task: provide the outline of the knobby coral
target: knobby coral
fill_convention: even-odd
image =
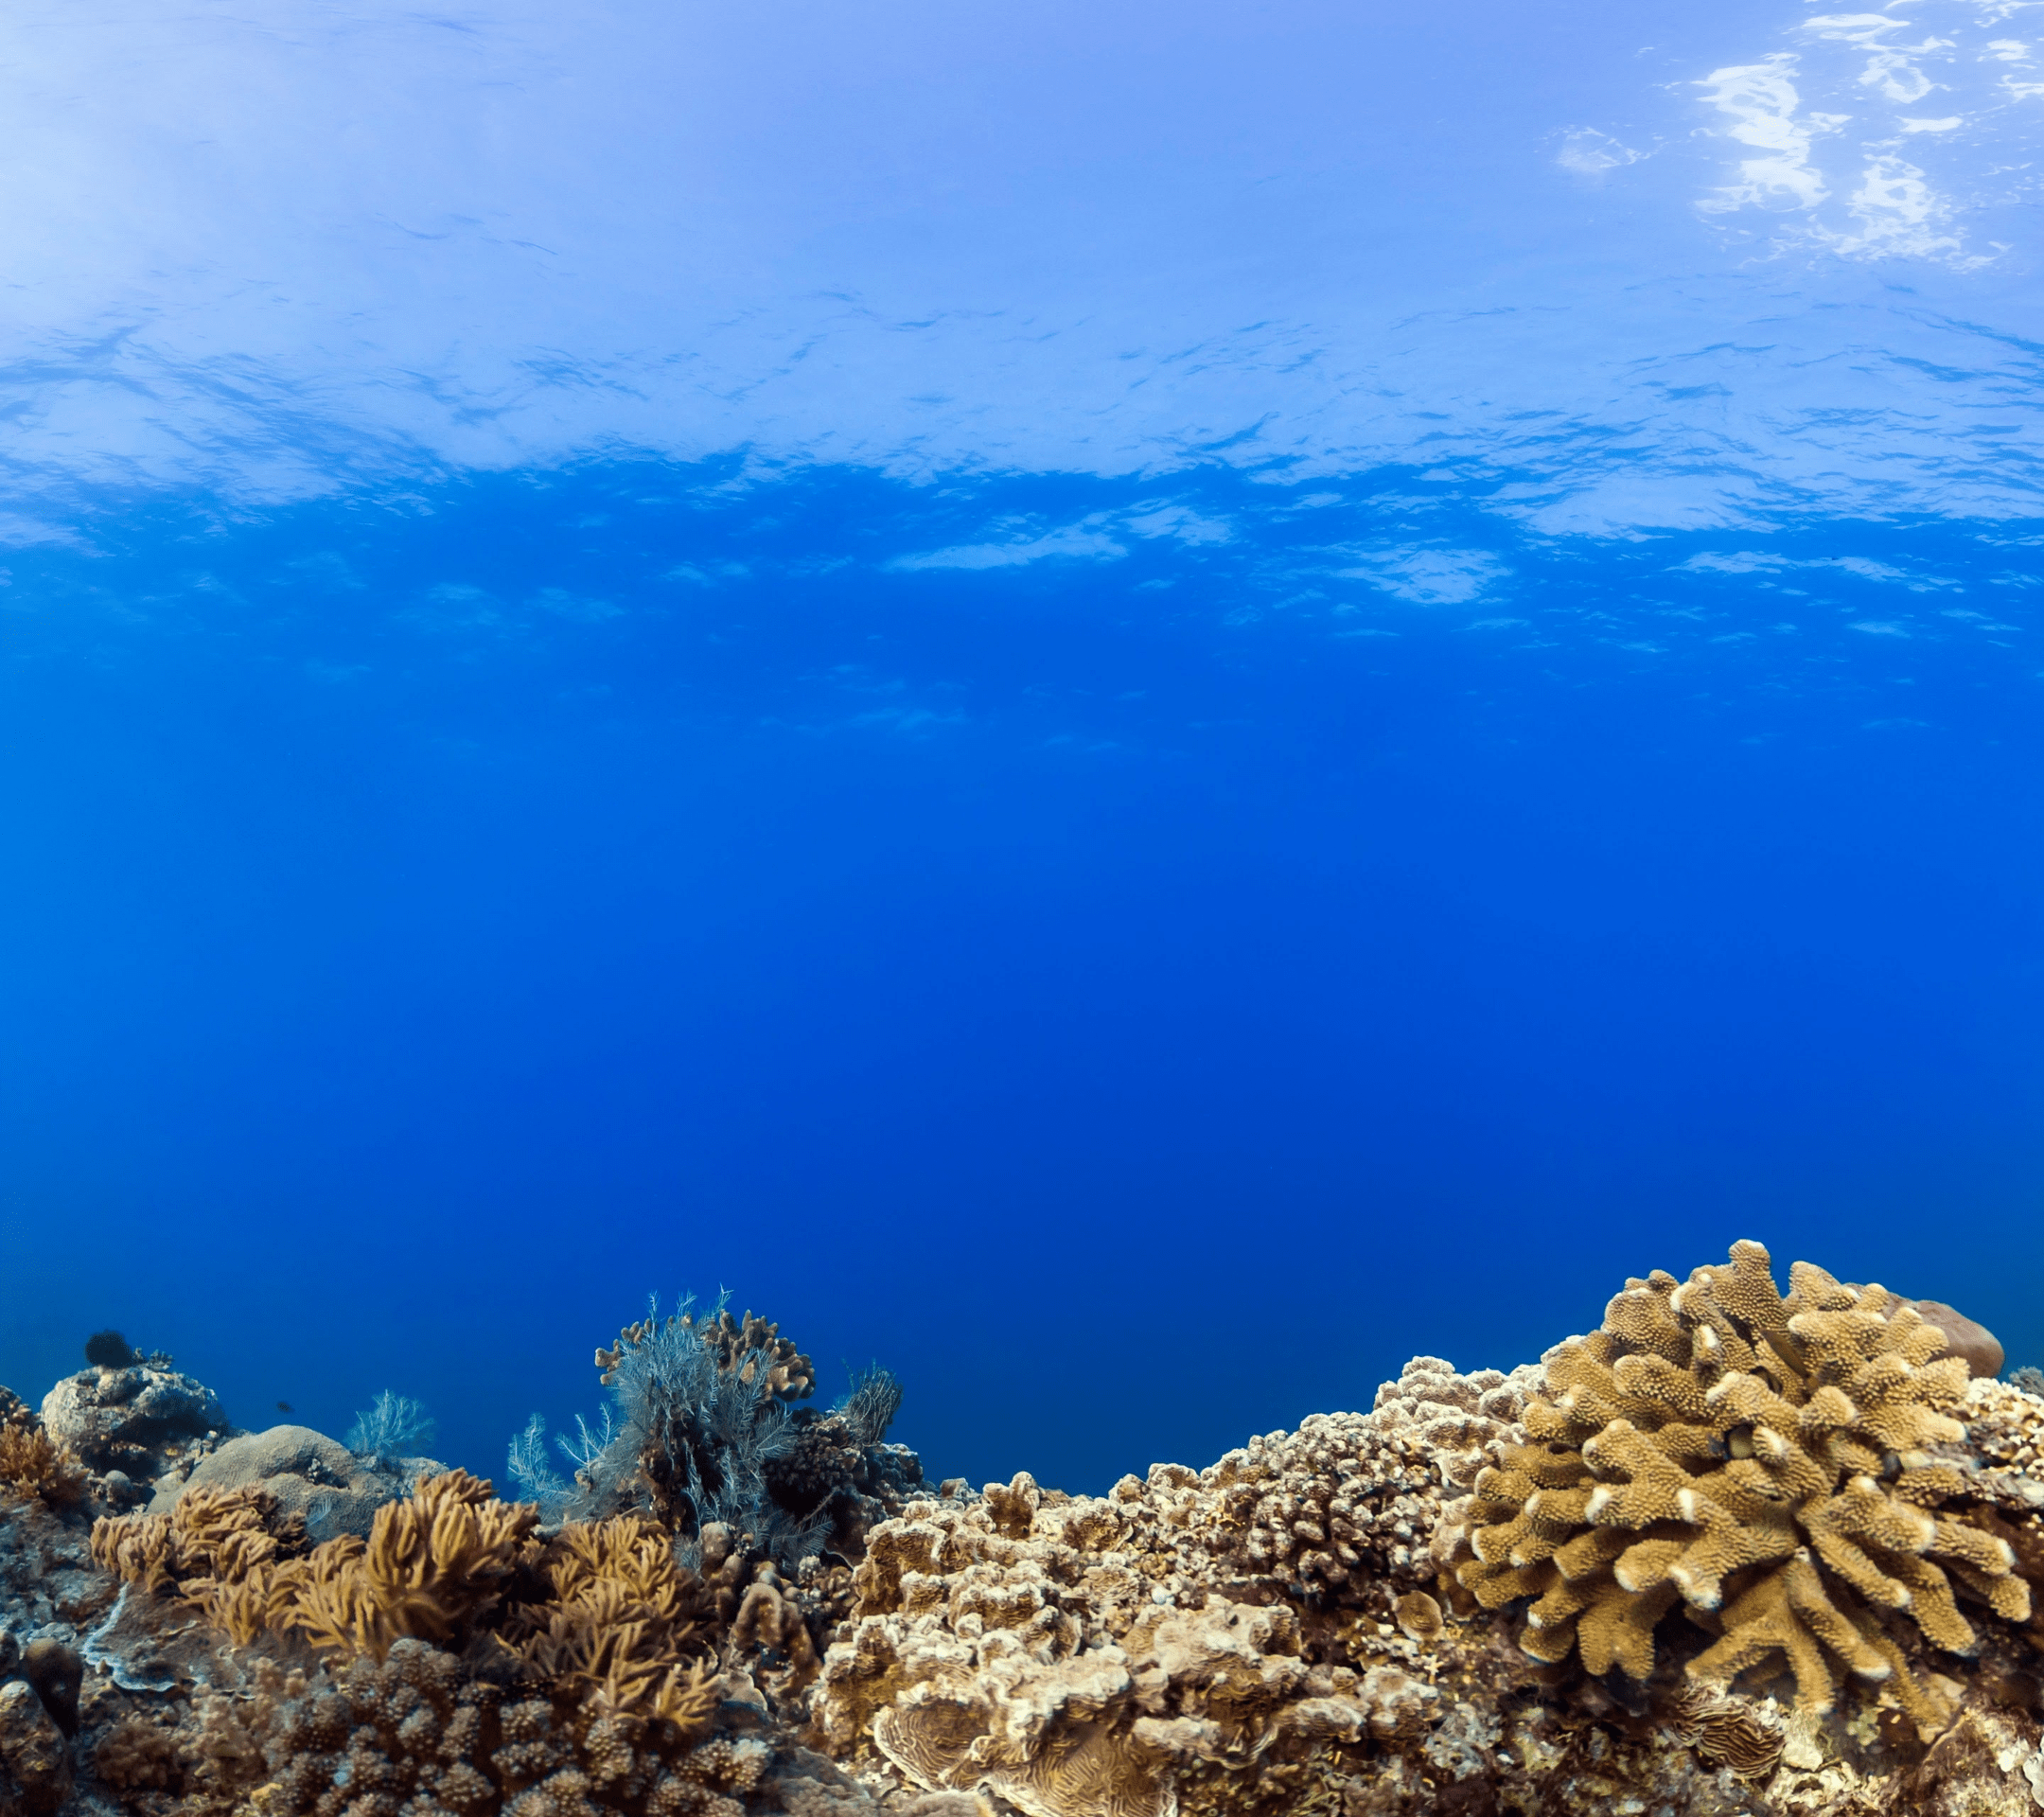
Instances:
[[[1600,1330],[1549,1353],[1544,1386],[1523,1415],[1529,1443],[1501,1447],[1498,1464],[1481,1473],[1466,1518],[1474,1555],[1455,1575],[1487,1609],[1528,1600],[1521,1646],[1538,1661],[1559,1662],[1575,1650],[1589,1670],[1646,1679],[1654,1667],[1656,1623],[1682,1601],[1718,1636],[1686,1668],[1698,1684],[1721,1685],[1778,1654],[1787,1657],[1806,1710],[1828,1711],[1838,1692],[1833,1661],[1862,1680],[1886,1681],[1921,1725],[1934,1729],[1949,1714],[1937,1691],[1916,1679],[1879,1612],[1906,1614],[1931,1647],[1965,1654],[1977,1639],[1954,1592],[2014,1622],[2028,1618],[2030,1596],[2005,1542],[1940,1509],[1965,1479],[1937,1450],[1965,1438],[1965,1361],[1943,1355],[1945,1335],[1882,1287],[1849,1288],[1811,1263],[1795,1262],[1788,1297],[1777,1291],[1765,1247],[1741,1241],[1725,1266],[1698,1268],[1684,1284],[1659,1271],[1612,1299]]]

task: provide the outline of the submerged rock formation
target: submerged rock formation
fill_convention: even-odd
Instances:
[[[62,1426],[0,1402],[0,1817],[1603,1817],[1603,1812],[1956,1817],[2044,1809],[2044,1398],[1982,1375],[1918,1305],[1798,1262],[1783,1296],[1760,1245],[1741,1243],[1727,1264],[1630,1281],[1596,1330],[1508,1374],[1416,1358],[1365,1413],[1317,1415],[1196,1470],[1162,1463],[1098,1496],[1069,1496],[1022,1474],[979,1491],[925,1484],[913,1455],[883,1439],[900,1386],[876,1373],[840,1408],[811,1412],[809,1362],[765,1319],[648,1319],[601,1356],[619,1418],[578,1454],[577,1482],[550,1475],[530,1434],[520,1462],[553,1502],[504,1502],[487,1482],[421,1461],[409,1495],[353,1509],[348,1481],[376,1468],[312,1433],[168,1435],[136,1465],[160,1486],[140,1511],[61,1434],[144,1446],[110,1414],[142,1393],[62,1397]]]

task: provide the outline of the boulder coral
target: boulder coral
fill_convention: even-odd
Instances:
[[[2008,1543],[1944,1508],[1967,1483],[1949,1450],[1965,1438],[1966,1361],[1945,1355],[1945,1333],[1880,1286],[1847,1288],[1812,1263],[1795,1262],[1787,1297],[1776,1289],[1765,1247],[1741,1241],[1725,1266],[1629,1281],[1596,1332],[1558,1347],[1524,1416],[1527,1443],[1507,1447],[1478,1478],[1465,1520],[1473,1555],[1454,1575],[1487,1610],[1527,1603],[1521,1644],[1534,1659],[1557,1663],[1577,1653],[1588,1671],[1647,1680],[1654,1670],[1656,1624],[1682,1603],[1716,1638],[1686,1667],[1698,1684],[1721,1685],[1781,1654],[1794,1673],[1799,1705],[1816,1713],[1834,1706],[1840,1668],[1866,1682],[1888,1682],[1929,1735],[1950,1717],[1946,1695],[1914,1676],[1883,1615],[1907,1617],[1935,1649],[1967,1655],[1977,1640],[1959,1596],[2012,1624],[2029,1619],[2031,1596]]]

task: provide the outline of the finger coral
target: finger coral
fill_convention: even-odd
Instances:
[[[1976,1632],[1956,1603],[1959,1591],[2010,1622],[2028,1618],[2029,1594],[2004,1541],[1939,1510],[1965,1483],[1940,1449],[1965,1439],[1965,1361],[1945,1355],[1945,1334],[1881,1287],[1848,1288],[1806,1261],[1793,1264],[1789,1296],[1778,1293],[1762,1245],[1739,1242],[1726,1266],[1699,1268],[1682,1284],[1664,1272],[1632,1282],[1609,1304],[1601,1330],[1549,1352],[1542,1390],[1524,1408],[1525,1444],[1507,1447],[1478,1477],[1468,1519],[1474,1556],[1455,1575],[1486,1609],[1528,1602],[1521,1644],[1535,1659],[1556,1663],[1577,1652],[1589,1671],[1647,1679],[1654,1666],[1656,1623],[1680,1601],[1718,1636],[1686,1668],[1698,1684],[1722,1685],[1779,1654],[1795,1674],[1799,1705],[1815,1712],[1833,1707],[1838,1668],[1890,1686],[1921,1723],[1934,1730],[1947,1714],[1939,1693],[1916,1679],[1879,1614],[1906,1614],[1931,1647],[1959,1654],[1972,1650]]]

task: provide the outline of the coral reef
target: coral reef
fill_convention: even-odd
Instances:
[[[1729,1266],[1630,1282],[1597,1331],[1508,1374],[1417,1357],[1365,1412],[1323,1414],[1249,1441],[1203,1471],[1161,1463],[1098,1496],[1069,1496],[1032,1480],[929,1489],[912,1454],[883,1439],[900,1385],[870,1372],[836,1409],[802,1406],[814,1372],[774,1328],[751,1316],[647,1321],[607,1354],[613,1418],[575,1451],[579,1479],[543,1508],[436,1464],[386,1494],[390,1472],[302,1427],[167,1441],[149,1510],[132,1513],[106,1469],[85,1474],[80,1500],[0,1494],[0,1817],[1960,1817],[2044,1809],[2044,1397],[1978,1375],[1914,1304],[1798,1263],[1781,1296],[1758,1245],[1738,1245]],[[381,1495],[358,1531],[316,1532],[357,1483]]]
[[[1793,1668],[1803,1708],[1829,1711],[1841,1668],[1867,1681],[1887,1681],[1929,1735],[1949,1720],[1949,1699],[1915,1673],[1877,1611],[1902,1612],[1933,1648],[1970,1655],[1977,1634],[1955,1600],[1960,1589],[2009,1623],[2028,1620],[2031,1597],[2008,1543],[1943,1508],[1965,1489],[1964,1473],[1937,1449],[1965,1439],[1965,1361],[1944,1356],[1945,1333],[1880,1287],[1847,1288],[1809,1263],[1795,1263],[1787,1298],[1774,1287],[1765,1248],[1740,1242],[1724,1268],[1698,1268],[1685,1284],[1659,1272],[1612,1299],[1599,1332],[1559,1347],[1524,1416],[1528,1443],[1507,1448],[1479,1477],[1466,1521],[1474,1556],[1454,1574],[1486,1609],[1529,1600],[1522,1644],[1535,1659],[1557,1663],[1577,1649],[1590,1672],[1652,1676],[1655,1625],[1680,1601],[1708,1618],[1715,1642],[1686,1665],[1694,1680],[1721,1685],[1779,1652]]]

